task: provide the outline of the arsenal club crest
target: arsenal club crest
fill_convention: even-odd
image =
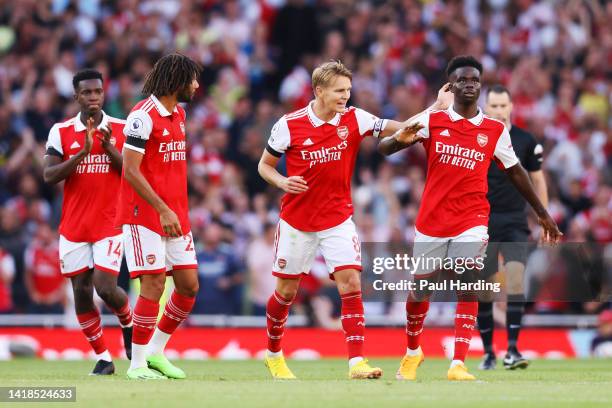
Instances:
[[[285,259],[281,258],[279,258],[277,263],[279,268],[282,269],[286,268],[287,262]]]
[[[347,126],[339,126],[337,129],[337,133],[338,137],[342,140],[346,140],[349,134],[349,131]]]
[[[146,258],[147,262],[151,265],[153,265],[156,259],[156,256],[154,254],[150,254],[146,256]]]
[[[180,122],[180,128],[183,134],[184,136],[185,134],[185,127],[184,122]]]
[[[483,147],[487,145],[488,141],[488,136],[481,133],[480,132],[477,136],[477,142],[480,147]]]
[[[113,146],[117,145],[116,144],[116,138],[112,136],[111,137],[109,140],[110,144]]]

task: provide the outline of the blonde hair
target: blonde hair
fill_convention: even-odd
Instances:
[[[334,77],[339,76],[343,76],[348,78],[352,81],[352,72],[344,65],[338,60],[332,60],[322,64],[315,68],[312,74],[312,87],[314,91],[317,86],[325,87],[329,85]]]

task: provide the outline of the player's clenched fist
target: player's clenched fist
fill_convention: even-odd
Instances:
[[[160,222],[164,232],[171,237],[178,237],[183,236],[182,229],[178,218],[176,214],[171,210],[169,209],[160,213]]]
[[[282,190],[288,193],[293,194],[299,194],[304,192],[308,190],[307,182],[303,177],[299,176],[289,176],[291,177],[284,178],[281,182],[279,186]]]
[[[425,138],[416,134],[425,127],[421,123],[416,122],[396,132],[393,136],[397,141],[403,144],[407,145],[411,145],[421,141]]]

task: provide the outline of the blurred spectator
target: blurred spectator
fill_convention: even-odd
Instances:
[[[593,357],[606,358],[612,358],[612,310],[608,309],[600,313],[598,320],[597,334],[592,340],[590,349]]]
[[[214,221],[205,227],[199,235],[199,241],[197,245],[196,254],[198,262],[199,284],[199,290],[194,308],[194,313],[213,314],[240,314],[242,310],[242,289],[243,273],[242,268],[234,256],[231,246],[222,242],[223,234],[223,227]]]
[[[11,289],[12,283],[15,276],[15,263],[13,258],[10,254],[0,247],[0,314],[12,312],[13,308]]]
[[[274,292],[276,283],[274,277],[271,272],[271,268],[274,261],[275,253],[275,243],[276,225],[268,222],[264,227],[263,234],[252,241],[247,250],[246,257],[246,265],[248,269],[249,297],[252,307],[252,315],[265,316],[266,305],[270,294]]]
[[[62,276],[58,259],[59,254],[58,239],[55,232],[46,224],[41,224],[38,229],[35,237],[25,251],[25,283],[32,302],[29,309],[29,313],[63,313],[63,306],[65,295],[65,278]]]

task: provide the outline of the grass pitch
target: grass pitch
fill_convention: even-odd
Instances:
[[[398,382],[394,377],[399,359],[375,359],[371,362],[382,367],[385,372],[381,380],[351,381],[347,379],[347,364],[345,360],[331,359],[316,361],[288,361],[299,381],[272,381],[262,361],[253,360],[245,361],[180,361],[175,363],[187,372],[189,379],[141,382],[124,379],[128,361],[115,361],[118,373],[111,377],[91,377],[87,375],[94,365],[92,361],[67,362],[63,361],[19,360],[0,363],[0,386],[77,386],[77,403],[54,403],[50,406],[121,407],[220,407],[229,408],[266,407],[306,407],[310,408],[335,407],[429,407],[591,407],[612,407],[612,363],[608,360],[584,360],[534,361],[527,370],[507,371],[500,367],[494,371],[483,372],[476,370],[477,360],[467,361],[468,369],[478,377],[478,381],[469,383],[450,382],[446,380],[447,360],[428,358],[418,371],[419,379],[415,382]],[[0,403],[0,406],[40,406],[40,403]]]

